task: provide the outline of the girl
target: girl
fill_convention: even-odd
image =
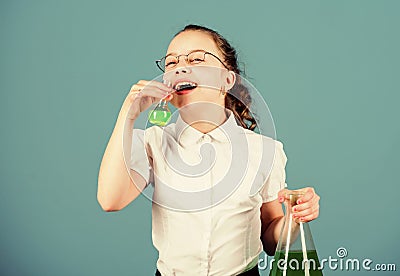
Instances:
[[[274,253],[284,218],[282,203],[290,191],[285,188],[285,167],[287,159],[281,142],[252,132],[257,123],[249,111],[250,93],[240,85],[240,72],[235,49],[219,34],[208,28],[195,25],[188,25],[174,36],[169,45],[166,56],[156,63],[171,79],[171,86],[159,82],[142,80],[133,85],[121,108],[116,124],[103,157],[98,178],[98,201],[105,211],[121,210],[137,197],[150,183],[155,184],[152,208],[152,230],[153,244],[159,252],[156,275],[258,275],[258,255],[264,249],[270,256]],[[134,129],[135,121],[141,112],[160,99],[166,99],[180,111],[176,124],[170,124],[164,128],[154,126],[144,131]],[[224,165],[234,161],[259,159],[260,145],[273,145],[275,156],[271,172],[261,172],[265,180],[256,177],[257,168],[249,164],[240,185],[226,189],[232,181],[221,181],[236,173],[241,169],[228,170]],[[311,187],[301,189],[304,195],[299,199],[294,216],[305,222],[313,220],[319,216],[319,197]],[[219,91],[198,86],[193,71],[205,66],[218,69],[218,75],[223,83]],[[169,168],[174,161],[181,165],[174,167],[184,169],[184,164],[176,160],[178,156],[193,164],[214,161],[212,168],[204,174],[197,174],[193,171],[186,175]],[[230,151],[237,149],[233,141],[239,141],[244,136],[252,149],[249,153],[242,149],[231,156]],[[249,196],[251,185],[258,180],[260,187],[255,195]],[[213,192],[206,194],[198,192],[205,189]],[[213,148],[205,148],[203,144],[211,144]],[[127,171],[125,162],[130,165]],[[200,150],[202,157],[198,158]]]

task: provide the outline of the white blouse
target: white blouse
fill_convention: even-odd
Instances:
[[[164,127],[153,126],[145,130],[134,129],[130,168],[138,172],[147,182],[146,191],[151,191],[153,200],[152,207],[152,242],[160,254],[156,266],[162,275],[212,275],[217,276],[236,275],[257,265],[259,255],[262,250],[260,209],[262,204],[276,199],[278,191],[286,187],[285,178],[285,168],[287,159],[281,142],[243,128],[237,124],[234,116],[231,112],[229,118],[217,128],[205,134],[190,126],[179,116],[176,123],[172,123]]]

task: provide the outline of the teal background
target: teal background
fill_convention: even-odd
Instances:
[[[376,263],[395,263],[400,271],[399,212],[399,145],[400,129],[398,121],[400,41],[399,34],[399,1],[241,1],[140,1],[8,1],[0,3],[1,100],[0,105],[1,134],[0,253],[0,275],[153,275],[157,254],[151,242],[151,202],[142,196],[120,212],[106,213],[101,210],[96,199],[97,176],[101,158],[121,105],[131,85],[140,79],[151,79],[159,74],[153,61],[163,55],[172,35],[188,23],[203,24],[220,32],[236,47],[250,79],[266,99],[275,121],[278,139],[283,142],[288,159],[287,179],[290,189],[313,185],[321,196],[321,216],[310,224],[320,258],[337,257],[336,250],[342,246],[348,250],[350,258],[370,258]],[[327,270],[325,275],[399,275],[394,272],[338,271]]]

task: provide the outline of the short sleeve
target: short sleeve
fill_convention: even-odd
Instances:
[[[272,201],[277,199],[279,191],[287,186],[286,182],[286,178],[285,167],[287,162],[287,158],[283,148],[283,144],[279,141],[275,141],[275,153],[272,170],[269,176],[260,191],[261,196],[263,201],[263,203]]]
[[[130,169],[134,170],[142,176],[145,180],[147,184],[152,182],[152,175],[151,156],[149,156],[147,148],[148,148],[144,140],[144,135],[145,131],[140,129],[133,129],[132,142],[131,152]]]

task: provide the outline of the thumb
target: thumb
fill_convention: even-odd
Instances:
[[[283,203],[285,200],[286,199],[290,198],[288,196],[290,192],[290,190],[285,188],[285,189],[280,190],[278,193],[278,199],[280,203]]]

